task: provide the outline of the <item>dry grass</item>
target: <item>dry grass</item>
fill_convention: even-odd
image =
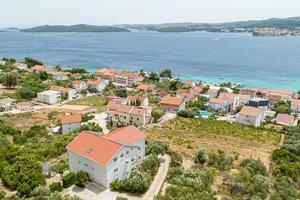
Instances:
[[[101,95],[95,95],[93,96],[92,96],[84,98],[71,101],[67,104],[72,105],[78,105],[89,106],[97,109],[98,112],[103,112],[105,109],[105,100],[103,96]]]

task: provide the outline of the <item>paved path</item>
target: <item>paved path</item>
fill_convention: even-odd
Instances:
[[[165,155],[161,158],[162,160],[162,162],[158,172],[148,191],[146,193],[143,198],[143,200],[150,200],[154,199],[154,198],[159,192],[163,184],[168,172],[170,161],[170,157],[169,155]]]

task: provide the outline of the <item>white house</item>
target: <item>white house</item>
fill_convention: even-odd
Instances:
[[[117,129],[105,135],[93,132],[82,131],[67,147],[69,166],[71,172],[83,171],[88,173],[91,180],[101,185],[108,189],[110,182],[117,179],[122,180],[129,177],[132,169],[140,165],[143,159],[145,152],[145,137],[143,133],[133,126],[129,126]]]
[[[67,75],[62,72],[52,71],[53,72],[48,73],[52,75],[52,79],[57,80],[68,80],[68,79]]]
[[[215,88],[211,88],[207,91],[207,95],[211,98],[215,98],[218,97],[219,93],[219,89]]]
[[[243,124],[248,125],[252,125],[256,127],[260,126],[263,120],[264,114],[262,109],[249,106],[244,106],[241,111],[237,114],[237,122]]]
[[[209,108],[216,112],[228,112],[229,110],[229,105],[225,99],[217,98],[211,98],[207,104],[208,108]]]
[[[5,99],[0,99],[0,112],[4,111],[8,111],[16,107],[16,100],[15,100],[11,98],[3,98]]]
[[[46,90],[48,91],[41,92],[37,94],[37,100],[40,102],[48,104],[53,104],[61,102],[61,92],[50,90]]]
[[[72,84],[73,88],[78,92],[76,93],[79,93],[84,90],[87,89],[87,85],[85,81],[75,80],[77,81],[73,81]]]
[[[234,111],[239,107],[240,103],[240,97],[233,93],[232,93],[224,92],[226,93],[221,93],[218,98],[223,99],[224,99],[229,107],[229,111],[233,112]]]
[[[295,113],[300,113],[300,99],[293,99],[291,102],[291,111]]]
[[[79,114],[62,114],[61,119],[61,130],[63,134],[74,131],[75,130],[80,128],[81,126],[81,115]]]
[[[240,101],[240,106],[243,105],[249,104],[248,103],[251,97],[250,95],[241,94],[237,94],[237,95],[240,99],[239,103]]]
[[[70,100],[74,99],[78,96],[76,96],[76,91],[75,89],[62,87],[63,86],[52,85],[50,88],[50,90],[56,91],[60,92],[62,97],[66,97]]]
[[[126,100],[127,100],[127,104],[129,105],[133,105],[137,102],[140,102],[140,105],[139,106],[144,108],[148,108],[149,106],[149,101],[147,97],[133,96],[128,96]]]
[[[176,95],[176,97],[182,98],[186,101],[184,102],[191,102],[195,100],[196,96],[196,95],[193,94],[188,92],[178,92]]]
[[[26,70],[28,68],[27,64],[18,62],[17,62],[13,64],[14,67],[20,70]]]
[[[5,65],[6,63],[6,61],[0,60],[0,65]]]
[[[107,80],[101,79],[97,79],[99,80],[92,80],[87,82],[88,86],[89,86],[93,88],[98,92],[100,92],[104,90],[105,88],[109,83],[109,81]]]
[[[168,97],[163,97],[161,101],[160,100],[160,104],[166,111],[171,112],[177,112],[181,110],[184,110],[185,108],[185,100],[182,98],[177,97],[173,97],[167,96]]]

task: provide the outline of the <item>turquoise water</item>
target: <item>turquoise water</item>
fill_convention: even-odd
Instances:
[[[202,81],[209,83],[234,82],[245,82],[247,87],[258,87],[286,89],[296,91],[300,89],[300,37],[253,37],[249,34],[207,33],[203,32],[187,33],[151,33],[147,32],[117,33],[72,33],[68,34],[54,33],[38,33],[0,32],[0,57],[14,57],[21,59],[27,56],[39,59],[48,65],[74,66],[83,67],[91,71],[95,71],[99,68],[104,66],[133,71],[142,68],[149,71],[159,71],[163,68],[171,68],[176,75],[183,79]]]

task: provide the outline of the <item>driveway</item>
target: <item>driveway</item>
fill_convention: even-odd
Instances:
[[[109,190],[111,189],[106,189],[94,183],[92,183],[85,188],[80,188],[76,186],[73,186],[67,189],[64,193],[72,196],[75,195],[80,197],[81,199],[86,200],[114,200],[118,197],[125,197],[129,199],[127,200],[152,200],[159,192],[167,175],[170,162],[170,158],[169,155],[165,155],[161,157],[161,164],[157,174],[154,179],[149,189],[144,196],[135,196],[129,195],[125,193],[120,193]]]
[[[103,129],[103,133],[107,134],[109,131],[106,127],[107,124],[106,121],[107,114],[105,112],[93,114],[95,117],[94,119],[89,122],[93,122],[97,124]]]

